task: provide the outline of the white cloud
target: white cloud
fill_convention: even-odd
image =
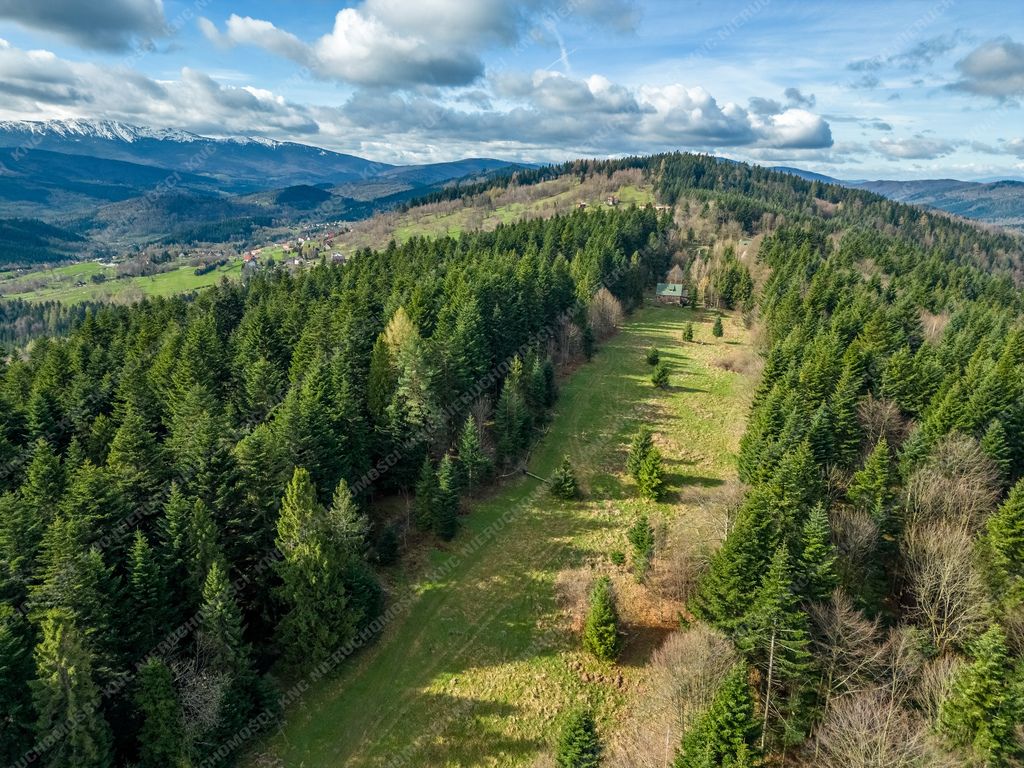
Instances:
[[[871,144],[872,148],[884,156],[895,159],[933,159],[951,154],[955,151],[956,145],[948,140],[928,138],[919,134],[912,137],[904,138],[887,138],[876,141]]]
[[[1007,37],[1000,37],[985,43],[974,50],[955,65],[964,77],[950,87],[972,93],[1000,98],[1024,94],[1024,44],[1018,43]]]

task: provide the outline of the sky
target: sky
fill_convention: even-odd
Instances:
[[[677,150],[701,151],[766,165],[792,165],[845,179],[954,177],[964,179],[1024,178],[1024,3],[1020,0],[860,0],[853,2],[770,0],[363,0],[349,4],[332,0],[0,0],[0,119],[109,119],[147,126],[177,128],[211,136],[248,135],[295,141],[391,163],[422,163],[481,156],[536,162]]]

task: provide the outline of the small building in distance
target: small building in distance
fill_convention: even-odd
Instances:
[[[668,304],[672,304],[681,306],[688,303],[688,295],[685,284],[681,283],[657,283],[656,298],[659,303]]]

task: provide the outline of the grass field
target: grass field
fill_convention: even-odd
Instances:
[[[155,275],[114,279],[115,268],[103,267],[95,262],[87,262],[50,269],[19,278],[41,278],[48,281],[47,286],[33,291],[9,294],[4,298],[20,298],[32,301],[45,301],[50,300],[72,303],[92,300],[137,299],[147,296],[168,296],[195,290],[217,284],[223,277],[236,278],[241,274],[242,260],[236,259],[223,266],[204,275],[195,275],[193,266],[187,265]],[[89,279],[93,274],[107,274],[108,280],[102,283],[93,283]]]
[[[610,564],[611,550],[628,551],[625,533],[640,508],[650,512],[653,521],[682,520],[700,536],[713,536],[702,507],[708,493],[732,478],[752,380],[719,365],[725,358],[750,357],[748,334],[734,317],[726,318],[724,339],[711,338],[713,316],[680,308],[646,306],[586,365],[564,382],[550,428],[531,456],[530,471],[547,477],[565,454],[570,455],[586,493],[583,501],[566,503],[548,498],[539,481],[525,477],[510,482],[473,508],[455,542],[399,575],[391,604],[404,606],[385,627],[377,643],[349,661],[335,677],[313,682],[311,677],[296,678],[297,687],[310,686],[288,712],[285,725],[251,755],[249,765],[318,768],[345,766],[511,766],[543,764],[566,708],[585,702],[597,708],[604,731],[612,731],[616,718],[644,693],[646,658],[678,621],[678,610],[653,610],[625,567]],[[628,637],[619,665],[603,665],[581,652],[575,611],[565,592],[583,592],[598,572],[613,575]],[[629,440],[642,421],[653,425],[669,471],[670,491],[661,503],[640,502],[622,469]],[[652,388],[643,351],[654,344],[674,371],[671,389]],[[687,320],[695,320],[697,344],[680,341]]]

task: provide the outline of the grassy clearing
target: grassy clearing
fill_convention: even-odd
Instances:
[[[194,275],[194,266],[185,265],[172,270],[154,275],[114,279],[115,270],[93,262],[84,262],[20,276],[18,281],[35,278],[46,280],[46,286],[32,291],[9,294],[5,298],[19,298],[31,301],[59,301],[70,304],[84,301],[137,300],[147,296],[170,296],[214,285],[224,278],[235,279],[241,275],[242,261],[238,259],[204,275]],[[90,279],[93,274],[105,274],[108,279],[102,283],[94,283]]]
[[[648,306],[637,312],[590,363],[564,382],[554,421],[530,460],[530,471],[546,477],[566,453],[570,455],[587,494],[584,501],[566,504],[549,498],[538,481],[522,477],[477,503],[455,543],[399,576],[395,602],[408,598],[410,604],[387,626],[377,644],[352,660],[336,678],[315,683],[289,712],[286,725],[254,756],[252,765],[321,767],[402,765],[419,766],[529,765],[549,752],[559,719],[566,708],[584,701],[597,707],[606,732],[644,689],[646,658],[677,621],[678,610],[653,609],[624,567],[610,565],[610,550],[628,550],[625,533],[639,508],[647,509],[655,521],[688,515],[697,529],[706,525],[696,497],[732,478],[752,379],[717,365],[726,356],[749,353],[749,336],[735,318],[727,318],[725,339],[711,337],[712,315],[679,308]],[[579,651],[578,608],[566,593],[582,593],[599,571],[613,575],[629,637],[619,665],[602,665]],[[671,491],[662,503],[639,502],[622,469],[629,439],[642,421],[655,427],[669,467]],[[643,350],[657,345],[674,372],[671,390],[652,388]],[[682,343],[683,326],[694,320],[697,343]],[[440,564],[445,576],[426,581],[419,575]]]

